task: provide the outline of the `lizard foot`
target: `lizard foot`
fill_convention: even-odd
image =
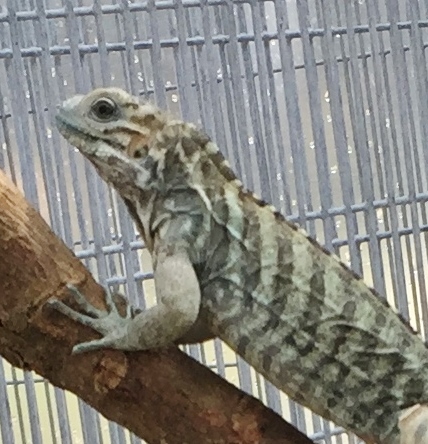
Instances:
[[[132,307],[128,304],[125,318],[120,314],[113,299],[111,292],[107,288],[105,291],[108,310],[101,310],[90,304],[78,289],[72,285],[67,285],[67,287],[73,295],[75,300],[87,314],[83,314],[69,307],[63,302],[53,298],[48,301],[49,305],[66,316],[75,321],[92,328],[104,336],[100,339],[81,343],[74,346],[72,352],[74,354],[106,348],[121,348],[117,346],[128,336],[128,326],[133,316]]]

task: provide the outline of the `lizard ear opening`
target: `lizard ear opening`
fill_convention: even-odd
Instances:
[[[147,144],[142,145],[144,146],[138,145],[140,146],[131,147],[128,151],[128,155],[133,158],[138,159],[140,159],[147,155],[149,148]]]
[[[133,156],[133,157],[139,159],[137,158],[142,158],[144,153],[142,149],[138,149],[134,151]]]

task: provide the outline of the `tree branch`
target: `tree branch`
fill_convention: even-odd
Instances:
[[[164,351],[124,353],[110,350],[71,356],[71,348],[75,343],[95,338],[96,334],[90,329],[75,323],[46,306],[45,301],[54,296],[72,303],[64,284],[73,282],[96,306],[103,307],[103,289],[96,283],[83,265],[54,233],[0,170],[0,354],[13,365],[28,370],[33,370],[57,386],[71,391],[108,418],[124,426],[150,443],[254,443],[311,444],[310,440],[254,398],[243,393],[208,369],[174,347]]]

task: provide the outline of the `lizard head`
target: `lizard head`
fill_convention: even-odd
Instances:
[[[200,191],[200,183],[206,183],[216,187],[226,183],[234,183],[238,188],[242,185],[237,179],[218,148],[205,133],[196,129],[195,125],[174,119],[165,112],[150,103],[141,103],[126,92],[117,88],[105,88],[94,90],[86,95],[77,95],[64,102],[57,115],[57,125],[60,133],[86,157],[92,162],[103,179],[114,186],[124,198],[135,192],[135,187],[146,190],[164,190],[169,187],[180,187],[184,184]]]
[[[105,180],[116,185],[125,185],[126,181],[135,184],[136,175],[143,179],[144,173],[143,162],[156,135],[164,126],[166,119],[166,115],[153,105],[149,103],[140,104],[137,99],[120,89],[116,88],[96,89],[86,95],[77,95],[65,101],[60,108],[56,117],[57,127],[61,134],[87,158],[92,162]]]

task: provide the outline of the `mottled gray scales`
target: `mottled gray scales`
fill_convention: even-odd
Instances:
[[[210,159],[216,167],[218,171],[225,179],[229,181],[233,181],[236,177],[234,173],[231,169],[228,163],[220,152],[217,152],[217,153],[210,155]]]
[[[197,144],[193,139],[189,137],[184,137],[186,138],[183,138],[181,143],[183,150],[184,154],[189,157],[190,157],[194,154],[200,150],[200,145]]]
[[[74,351],[85,351],[108,347],[126,350],[147,349],[168,345],[172,342],[203,340],[217,335],[275,385],[294,399],[317,413],[373,443],[398,444],[400,410],[415,404],[428,402],[428,350],[418,336],[354,273],[296,226],[286,221],[283,216],[243,188],[216,145],[194,125],[175,120],[152,105],[138,102],[122,90],[111,88],[94,91],[86,96],[76,97],[65,103],[58,116],[58,126],[62,134],[94,164],[101,177],[114,187],[123,198],[152,255],[159,305],[125,319],[113,312],[95,322],[56,301],[55,306],[63,313],[98,330],[103,336],[99,340],[77,345]],[[110,103],[111,107],[96,107],[99,100]],[[108,113],[91,118],[101,108]],[[413,433],[425,433],[427,429],[415,428]]]
[[[357,307],[357,302],[353,300],[350,300],[345,303],[343,307],[343,312],[346,316],[347,317],[354,317],[355,311]]]

